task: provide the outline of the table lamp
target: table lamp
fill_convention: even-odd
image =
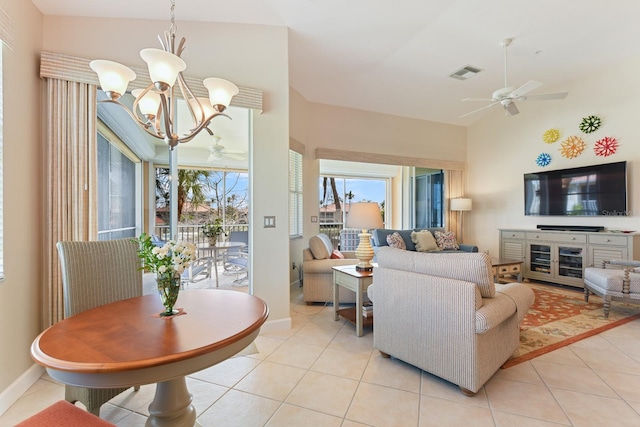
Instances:
[[[381,212],[378,203],[374,202],[360,202],[350,204],[347,216],[345,227],[361,229],[363,231],[358,235],[359,243],[355,253],[356,257],[360,262],[356,265],[356,271],[372,271],[373,267],[370,262],[374,255],[374,252],[370,244],[371,234],[367,233],[369,229],[382,228],[383,224]]]
[[[460,211],[460,242],[462,242],[463,222],[463,215],[464,211],[472,211],[472,199],[468,198],[455,198],[450,200],[450,209],[453,211]]]

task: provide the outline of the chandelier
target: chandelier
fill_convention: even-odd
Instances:
[[[209,98],[195,96],[187,84],[182,73],[186,68],[186,63],[180,58],[185,46],[184,36],[177,47],[175,41],[176,26],[174,13],[175,1],[171,0],[170,16],[171,20],[170,30],[164,32],[164,40],[158,36],[162,49],[149,48],[141,50],[140,56],[147,63],[151,83],[144,89],[138,89],[131,91],[135,99],[131,110],[118,100],[126,92],[128,84],[136,78],[135,72],[129,68],[116,62],[105,60],[95,60],[90,62],[90,66],[98,75],[100,85],[108,98],[100,102],[114,103],[122,107],[141,128],[153,137],[163,140],[171,150],[180,143],[190,142],[204,128],[213,136],[213,132],[208,127],[212,119],[220,115],[230,117],[223,113],[239,90],[235,84],[220,78],[206,78],[203,83],[209,94]],[[179,136],[175,132],[176,120],[175,87],[176,83],[194,122],[187,134]]]

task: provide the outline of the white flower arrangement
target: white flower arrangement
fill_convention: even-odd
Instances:
[[[138,255],[142,261],[143,267],[155,273],[163,275],[171,272],[175,272],[181,274],[190,266],[192,261],[196,259],[196,247],[192,242],[170,240],[160,247],[155,245],[152,241],[150,236],[143,233],[139,238],[135,240],[139,245]]]

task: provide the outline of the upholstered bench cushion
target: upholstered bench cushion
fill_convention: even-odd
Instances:
[[[640,299],[640,273],[629,273],[630,283],[630,295],[625,295],[622,293],[623,287],[623,279],[624,273],[622,270],[597,268],[593,267],[589,267],[585,269],[584,281],[602,292],[612,296],[622,297],[624,296],[631,298]]]
[[[59,401],[41,411],[16,425],[16,427],[109,427],[115,427],[115,425],[104,420],[66,401]]]

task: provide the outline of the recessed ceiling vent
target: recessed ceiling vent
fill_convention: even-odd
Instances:
[[[468,66],[463,67],[451,74],[449,76],[455,79],[462,80],[466,80],[472,77],[480,72],[484,70],[470,65],[466,65]]]

